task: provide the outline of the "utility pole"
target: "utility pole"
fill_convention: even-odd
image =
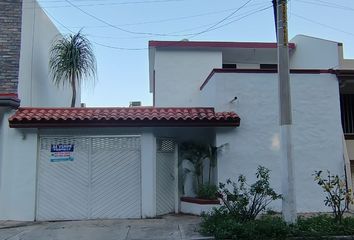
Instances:
[[[293,223],[297,220],[295,187],[294,166],[292,148],[292,114],[291,105],[290,82],[289,57],[288,36],[287,9],[287,0],[276,0],[276,8],[277,10],[276,19],[278,54],[278,75],[279,107],[279,116],[281,137],[281,153],[283,169],[282,174],[282,194],[283,198],[282,203],[282,212],[284,220],[289,223]]]

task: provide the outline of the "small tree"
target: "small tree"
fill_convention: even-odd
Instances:
[[[69,84],[72,89],[72,94],[71,107],[75,107],[77,86],[80,86],[83,80],[87,80],[87,78],[95,78],[96,74],[96,60],[90,43],[88,39],[80,32],[73,35],[69,35],[58,39],[57,38],[50,50],[50,59],[49,64],[50,70],[53,76],[53,80],[56,86]]]
[[[247,184],[245,175],[239,175],[237,182],[233,182],[229,179],[226,184],[222,183],[219,184],[219,193],[222,200],[228,212],[235,216],[238,220],[243,221],[247,221],[254,220],[262,211],[266,210],[266,208],[273,200],[281,199],[281,195],[276,193],[274,189],[270,187],[270,170],[260,165],[257,169],[256,175],[257,181],[251,185]],[[232,189],[231,191],[228,189]]]
[[[327,177],[322,176],[323,171],[315,171],[313,175],[314,175],[314,181],[316,181],[318,185],[322,187],[323,191],[326,193],[326,197],[324,201],[325,205],[332,208],[332,212],[336,221],[341,223],[344,212],[348,209],[350,203],[353,203],[353,199],[352,190],[347,188],[345,180],[341,179],[338,175],[332,175],[328,169],[327,171]]]

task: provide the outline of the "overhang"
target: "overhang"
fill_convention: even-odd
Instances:
[[[19,108],[14,115],[9,118],[9,124],[11,128],[66,128],[89,127],[237,127],[240,123],[240,117],[234,112],[215,112],[213,108],[196,107],[194,108],[165,108],[143,107],[119,108],[111,107],[113,108]]]
[[[0,107],[8,107],[16,109],[17,108],[20,106],[20,100],[18,98],[17,94],[11,93],[0,93]]]

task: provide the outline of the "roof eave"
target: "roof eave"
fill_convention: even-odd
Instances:
[[[16,98],[18,97],[14,95],[1,95],[0,93],[0,107],[9,107],[13,109],[15,109],[19,108],[20,104],[20,99]]]
[[[157,120],[153,121],[141,120],[113,120],[109,121],[105,120],[64,120],[60,121],[56,120],[38,121],[30,121],[26,120],[18,121],[15,120],[9,121],[10,128],[89,128],[93,127],[97,128],[116,127],[177,127],[238,127],[240,124],[240,119],[239,118],[235,119],[215,120]]]

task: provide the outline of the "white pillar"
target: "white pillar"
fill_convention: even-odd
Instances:
[[[151,217],[156,217],[156,140],[153,133],[144,131],[141,137],[141,176],[142,198],[142,218]]]

